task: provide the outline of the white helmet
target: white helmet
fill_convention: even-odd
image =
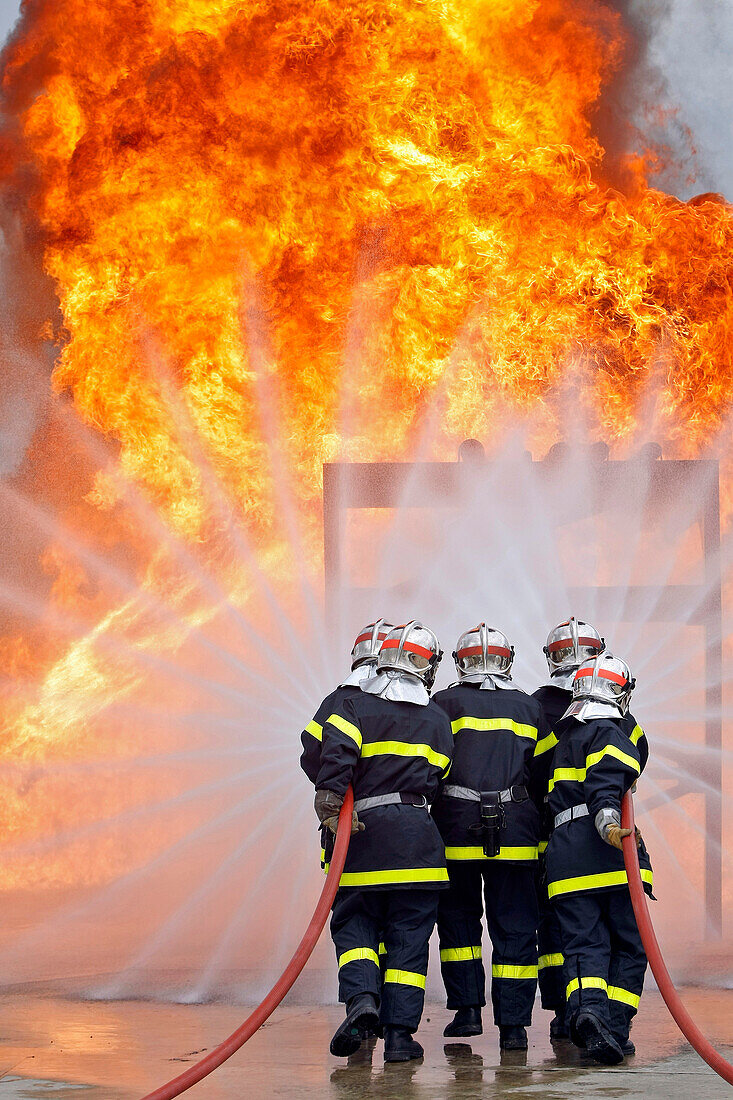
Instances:
[[[631,695],[636,683],[626,662],[606,652],[578,668],[573,681],[573,700],[590,699],[616,707],[623,716],[627,713]]]
[[[387,623],[386,620],[380,618],[375,622],[369,624],[362,629],[355,640],[351,653],[352,665],[352,670],[369,660],[376,661],[382,643],[393,628],[392,624]]]
[[[503,676],[509,675],[514,657],[514,648],[502,632],[483,623],[464,633],[459,637],[453,657],[460,677],[479,672]]]
[[[378,671],[395,669],[410,673],[423,681],[427,688],[432,688],[439,663],[443,654],[436,635],[416,619],[391,629],[383,643],[379,652],[377,667]]]
[[[593,626],[572,616],[569,620],[558,625],[550,631],[544,650],[551,675],[568,672],[578,668],[584,661],[591,660],[604,651],[605,641]]]

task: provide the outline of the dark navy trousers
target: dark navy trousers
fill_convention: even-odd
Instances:
[[[619,889],[568,894],[554,898],[553,903],[560,927],[564,959],[563,972],[570,1022],[581,1007],[593,1012],[605,1022],[620,1043],[628,1039],[631,1021],[638,1009],[647,961],[636,923],[628,889]]]
[[[383,1026],[403,1026],[414,1032],[418,1028],[423,1010],[428,960],[428,945],[437,917],[439,890],[409,889],[340,889],[337,894],[332,910],[331,933],[336,950],[339,969],[339,1001],[347,1003],[360,993],[372,993],[380,1003],[380,1015]]]
[[[482,917],[485,903],[486,920],[492,945],[492,1000],[495,1024],[501,1025],[529,1026],[531,1020],[538,976],[536,866],[534,862],[524,866],[500,862],[447,860],[451,888],[440,895],[438,916],[441,968],[449,1009],[486,1005],[485,974],[482,959]]]
[[[544,871],[544,861],[541,856],[541,865],[537,877],[537,886],[539,911],[538,932],[538,978],[542,1008],[562,1013],[565,1006],[565,984],[563,980],[563,959],[561,933],[556,911],[549,900]]]

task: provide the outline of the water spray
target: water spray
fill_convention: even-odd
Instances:
[[[636,844],[633,800],[630,790],[624,797],[622,808],[622,827],[632,830],[630,835],[623,838],[623,851],[631,898],[637,924],[649,964],[660,992],[674,1020],[687,1040],[704,1061],[724,1080],[733,1086],[733,1066],[714,1048],[694,1022],[685,1007],[672,981],[656,937],[640,875],[640,869]]]
[[[350,840],[353,803],[353,791],[349,786],[340,811],[338,829],[328,874],[311,920],[293,956],[280,977],[267,995],[240,1027],[204,1058],[177,1077],[146,1095],[142,1100],[172,1100],[208,1076],[225,1062],[247,1042],[269,1017],[291,988],[304,968],[314,949],[323,929],[335,897],[345,862]]]

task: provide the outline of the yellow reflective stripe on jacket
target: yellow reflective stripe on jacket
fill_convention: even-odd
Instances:
[[[351,962],[362,960],[372,961],[375,965],[379,966],[379,959],[377,954],[373,949],[366,947],[361,947],[346,951],[339,956],[338,961],[338,965],[339,969]]]
[[[620,987],[613,986],[609,986],[607,991],[609,999],[621,1002],[636,1009],[639,1005],[640,1001],[640,996],[632,993]]]
[[[507,718],[481,718],[469,716],[465,716],[454,720],[451,724],[454,735],[465,728],[477,731],[509,731],[520,737],[526,737],[536,742],[538,735],[538,729],[530,724],[522,724]]]
[[[547,849],[548,845],[548,841],[544,840],[540,840],[538,847],[538,850],[540,854],[544,853]]]
[[[564,965],[564,955],[561,953],[553,953],[539,956],[538,963],[538,970],[554,967],[558,967]]]
[[[572,993],[580,989],[596,988],[608,992],[608,986],[606,981],[599,977],[584,977],[574,979],[567,985],[566,992],[566,1000],[570,997]]]
[[[538,975],[538,967],[533,965],[492,964],[492,977],[503,979],[518,980],[535,979]]]
[[[634,745],[638,745],[639,740],[644,736],[644,732],[641,726],[638,723],[634,728],[630,736],[630,740]]]
[[[340,886],[357,886],[388,885],[418,882],[448,882],[448,873],[446,868],[418,868],[414,869],[379,870],[360,872],[346,872],[341,875]]]
[[[348,721],[341,716],[334,713],[329,717],[328,722],[353,740],[361,750],[362,744],[362,736],[358,727]]]
[[[381,941],[378,947],[378,952],[379,956],[383,956],[387,954],[386,945]]]
[[[322,742],[322,733],[323,727],[312,719],[305,728],[305,732],[307,732],[317,740]]]
[[[440,948],[440,958],[441,962],[460,962],[471,961],[482,958],[482,949],[481,945],[474,946],[453,948]]]
[[[426,983],[426,976],[418,973],[394,969],[386,969],[384,976],[384,982],[412,986],[423,989],[425,989]]]
[[[502,846],[499,855],[490,857],[485,856],[483,848],[479,846],[448,846],[445,850],[447,860],[476,860],[481,859],[500,860],[536,860],[538,856],[538,846],[514,847]]]
[[[578,892],[585,890],[616,886],[626,885],[628,881],[626,870],[615,871],[558,880],[549,884],[548,889],[548,896],[551,898],[565,893]],[[646,869],[641,869],[641,877],[643,882],[653,887],[653,871]]]
[[[557,782],[564,781],[573,781],[582,782],[586,779],[587,771],[607,756],[615,758],[640,775],[640,766],[639,762],[619,749],[612,745],[607,745],[603,749],[589,755],[586,759],[585,768],[559,768],[555,770],[548,786],[548,792],[552,792]]]
[[[557,746],[558,740],[553,731],[550,734],[538,741],[535,749],[534,756],[537,757],[552,749]]]
[[[369,742],[363,745],[361,751],[362,758],[368,758],[383,755],[391,755],[407,757],[422,757],[435,766],[445,769],[450,765],[450,757],[437,752],[425,744],[411,744],[406,742],[392,741]]]

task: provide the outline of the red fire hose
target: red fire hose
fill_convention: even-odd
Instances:
[[[344,865],[350,840],[353,803],[353,792],[349,787],[339,817],[339,824],[329,871],[313,916],[299,945],[283,973],[266,997],[237,1030],[205,1057],[176,1078],[147,1094],[142,1100],[172,1100],[205,1078],[232,1056],[259,1028],[269,1017],[288,992],[305,966],[321,934],[336,893]]]
[[[672,1016],[685,1037],[700,1056],[720,1077],[733,1086],[733,1066],[717,1052],[693,1021],[683,1004],[674,986],[660,949],[651,919],[641,877],[634,831],[635,827],[633,801],[630,790],[624,798],[622,808],[622,827],[632,829],[631,835],[623,839],[623,851],[632,903],[638,928],[652,971],[660,992]]]

